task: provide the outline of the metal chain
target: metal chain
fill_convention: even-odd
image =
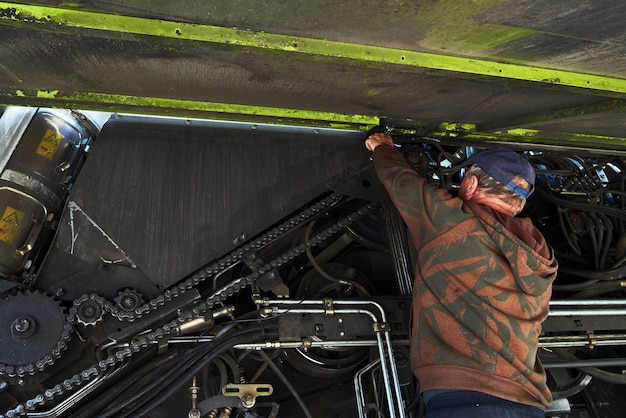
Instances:
[[[208,267],[196,273],[172,288],[165,290],[164,293],[132,311],[126,311],[107,301],[103,307],[104,310],[120,320],[132,321],[139,318],[196,286],[239,261],[244,255],[258,249],[282,235],[319,213],[330,208],[342,199],[342,194],[334,193],[307,208],[297,215],[284,222],[271,230],[219,260]]]
[[[217,304],[223,301],[251,284],[260,276],[287,263],[305,252],[307,248],[315,247],[378,206],[374,203],[368,203],[347,217],[330,226],[320,233],[264,265],[249,275],[232,281],[186,312],[179,314],[178,318],[146,334],[139,333],[127,346],[116,351],[106,358],[27,401],[2,414],[0,418],[13,418],[24,414],[76,388],[118,364],[127,361],[130,357],[144,348],[157,343],[160,339],[173,333],[180,325],[188,320],[201,315]],[[120,319],[134,320],[155,309],[234,263],[246,254],[279,237],[321,211],[332,206],[341,199],[341,195],[333,194],[253,241],[223,258],[202,271],[197,273],[157,298],[136,309],[133,316],[125,316],[124,311],[102,297],[95,295],[84,296],[76,300],[68,316],[68,323],[75,324],[79,305],[87,298],[101,305],[102,309]]]
[[[61,337],[51,352],[36,362],[22,365],[0,364],[0,375],[5,375],[11,377],[33,375],[53,365],[67,346],[71,338],[72,332],[77,322],[83,323],[80,318],[79,307],[84,303],[95,303],[101,310],[122,321],[134,321],[155,310],[164,304],[178,297],[183,293],[237,262],[245,254],[259,249],[264,245],[299,225],[318,213],[330,208],[339,202],[344,196],[337,193],[333,193],[274,228],[214,263],[171,288],[164,291],[164,293],[133,310],[125,310],[119,306],[96,294],[85,294],[75,300],[66,318]],[[94,325],[94,322],[87,325]]]

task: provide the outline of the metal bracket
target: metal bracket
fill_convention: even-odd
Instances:
[[[324,302],[325,314],[328,315],[334,315],[335,312],[333,299],[326,297],[328,298],[324,298]]]
[[[373,329],[375,333],[382,333],[390,331],[390,327],[388,323],[386,322],[379,322],[373,324]]]
[[[270,396],[273,392],[273,387],[269,384],[227,384],[222,389],[222,394],[225,396],[240,397],[242,404],[245,408],[251,408],[255,405],[257,396]]]

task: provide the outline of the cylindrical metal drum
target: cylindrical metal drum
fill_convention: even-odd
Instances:
[[[34,108],[7,107],[0,118],[0,276],[15,276],[30,268],[42,244],[53,232],[55,223],[63,209],[69,190],[74,182],[98,131],[97,126],[82,113],[65,110]]]

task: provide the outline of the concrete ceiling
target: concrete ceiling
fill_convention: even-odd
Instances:
[[[437,135],[473,135],[479,138],[599,146],[620,149],[626,146],[626,3],[620,0],[478,0],[467,2],[452,0],[256,1],[230,0],[183,0],[172,2],[143,0],[93,1],[41,1],[39,5],[0,2],[0,105],[50,106],[125,112],[280,123],[365,128],[384,120],[396,126],[424,129]]]

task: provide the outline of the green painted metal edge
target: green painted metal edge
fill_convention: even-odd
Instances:
[[[584,148],[599,151],[604,149],[613,150],[624,150],[626,146],[626,137],[617,137],[574,133],[520,128],[515,128],[506,130],[486,133],[482,132],[460,130],[456,131],[448,130],[433,133],[434,137],[447,138],[456,138],[464,140],[509,143],[520,143],[540,145],[553,145],[561,147]],[[445,124],[440,127],[449,126],[453,124]]]
[[[618,111],[626,109],[626,100],[622,99],[611,99],[605,101],[560,109],[517,117],[513,119],[499,121],[498,125],[493,124],[489,125],[483,125],[480,129],[485,132],[498,131],[531,125],[535,128],[539,127],[543,124],[548,124],[558,119],[560,120],[570,118],[578,118],[607,112]]]
[[[607,92],[626,94],[626,79],[552,69],[497,62],[481,59],[349,43],[221,27],[163,20],[143,18],[47,6],[0,2],[0,18],[29,22],[53,24],[71,27],[163,37],[258,48],[312,56],[319,56],[350,59],[368,62],[391,64],[420,68],[527,81]]]
[[[74,92],[70,94],[61,94],[58,90],[46,91],[40,90],[32,91],[17,90],[14,95],[5,95],[4,100],[0,94],[0,101],[5,101],[9,104],[16,104],[14,98],[32,98],[45,99],[53,101],[49,104],[60,103],[65,107],[71,102],[71,107],[80,106],[84,103],[96,103],[105,108],[112,105],[118,110],[120,106],[130,108],[155,109],[168,109],[204,112],[213,114],[236,115],[242,115],[275,118],[278,122],[282,119],[316,121],[326,123],[329,127],[338,128],[354,128],[354,125],[363,129],[379,124],[379,117],[366,115],[337,113],[309,110],[271,107],[224,103],[151,97],[143,97],[113,94],[86,92]]]
[[[381,119],[377,116],[346,114],[306,110],[244,105],[162,98],[155,98],[87,92],[75,92],[71,94],[61,94],[58,90],[46,91],[42,90],[30,91],[17,90],[14,95],[0,94],[0,105],[19,105],[20,98],[37,98],[46,101],[46,106],[58,104],[65,108],[79,107],[84,110],[90,110],[81,105],[85,103],[97,103],[100,107],[91,110],[102,110],[111,107],[111,111],[119,111],[120,107],[141,109],[142,113],[148,110],[165,109],[169,112],[155,112],[159,114],[170,113],[175,110],[193,111],[210,113],[216,119],[233,120],[233,115],[253,123],[255,117],[267,117],[280,124],[288,120],[290,124],[297,124],[301,121],[308,126],[313,122],[335,129],[355,129],[366,130],[379,124]],[[617,137],[517,128],[492,132],[478,132],[476,124],[444,122],[438,125],[439,130],[427,135],[436,138],[501,143],[524,143],[538,145],[546,145],[569,146],[578,148],[622,150],[626,149],[626,137]]]

